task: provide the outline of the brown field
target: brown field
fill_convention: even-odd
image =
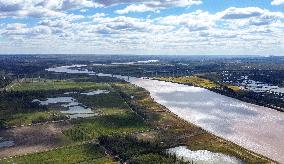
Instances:
[[[43,124],[31,126],[13,128],[6,130],[1,130],[0,132],[5,139],[11,140],[15,142],[15,145],[11,147],[3,148],[0,149],[0,158],[5,157],[18,155],[22,155],[31,153],[45,151],[54,148],[62,146],[69,142],[63,135],[62,132],[65,129],[69,128],[71,126],[66,122],[62,122],[58,123],[55,123]]]

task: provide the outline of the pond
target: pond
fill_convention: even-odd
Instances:
[[[91,96],[95,95],[104,94],[110,93],[110,91],[106,90],[92,90],[94,91],[84,92],[79,94]]]
[[[0,137],[0,148],[10,147],[15,145],[14,141],[6,140],[2,137]]]
[[[61,112],[65,114],[70,118],[80,118],[91,117],[96,115],[92,110],[92,109],[85,106],[72,97],[57,97],[53,98],[48,98],[45,100],[41,100],[43,101],[36,99],[32,101],[40,104],[41,105],[45,105],[45,106],[53,104],[58,105],[64,108],[66,108],[69,110],[62,110]]]

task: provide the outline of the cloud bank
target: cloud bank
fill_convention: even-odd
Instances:
[[[267,53],[279,54],[284,51],[284,14],[281,12],[277,12],[257,7],[246,7],[242,8],[230,7],[218,12],[214,13],[202,10],[196,10],[173,14],[159,14],[164,10],[170,8],[187,8],[193,5],[199,6],[203,3],[198,0],[119,0],[17,0],[12,1],[0,0],[0,19],[5,20],[9,19],[8,22],[0,23],[0,48],[2,52],[29,53],[96,53],[119,54],[123,53],[128,54],[269,54]],[[122,4],[119,9],[115,8],[112,13],[96,12],[90,12],[97,8],[101,11]],[[128,16],[129,13],[144,13],[147,12],[154,14],[146,17],[138,17]],[[34,21],[33,23],[25,22],[26,19]]]

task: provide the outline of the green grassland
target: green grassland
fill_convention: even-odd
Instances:
[[[20,92],[29,91],[43,91],[62,90],[74,90],[81,89],[79,90],[86,89],[84,90],[91,89],[108,89],[108,85],[105,83],[85,82],[77,82],[65,80],[59,81],[53,81],[47,80],[49,81],[33,82],[23,82],[11,84],[8,88],[10,87],[10,90],[13,91],[22,91]]]
[[[118,162],[113,162],[110,156],[106,155],[103,148],[102,148],[97,144],[89,143],[91,144],[85,144],[66,147],[53,150],[45,152],[37,153],[23,156],[11,158],[9,158],[5,160],[0,160],[0,163],[6,164],[10,163],[25,164],[36,164],[41,163],[50,164],[77,163],[82,163],[103,164],[101,163],[109,164],[116,163]]]
[[[62,130],[62,137],[74,143],[80,144],[83,141],[89,141],[94,140],[103,135],[112,135],[117,134],[126,135],[146,131],[151,128],[142,118],[133,111],[131,109],[122,97],[108,84],[100,84],[92,83],[90,88],[85,86],[81,91],[87,91],[84,89],[107,89],[111,91],[110,93],[90,96],[74,93],[69,95],[75,98],[80,102],[92,108],[99,115],[88,118],[75,119],[68,121],[70,128]],[[78,163],[82,162],[89,163],[106,163],[110,162],[109,159],[96,157],[96,153],[86,145],[85,146],[67,147],[56,150],[28,155],[26,156],[16,157],[10,162],[21,163],[29,163],[30,160],[35,163],[39,163],[43,161],[46,163]],[[35,121],[37,117],[49,117],[43,115],[47,113],[52,113],[53,116],[57,114],[49,110],[50,106],[46,107],[45,112],[39,112],[41,109],[36,106],[27,113],[22,113],[21,110],[17,113],[10,115],[16,120],[7,120],[6,123],[15,124],[22,124],[25,122]],[[70,88],[64,87],[64,90],[56,90],[50,91],[42,90],[41,87],[37,87],[40,91],[39,97],[42,99],[45,97],[52,97],[52,95],[60,96],[63,93],[67,91],[72,91]],[[38,92],[38,90],[26,90],[32,83],[28,84],[30,85],[25,84],[25,88],[15,91],[11,91],[8,93],[25,93],[29,94]],[[24,102],[31,102],[30,100],[34,99],[37,94],[25,99],[19,101],[18,105]],[[78,92],[78,86],[82,85],[82,82],[77,85],[73,84],[71,88],[76,88]],[[71,143],[68,142],[66,146],[67,146]],[[63,161],[66,157],[67,161]],[[16,122],[17,119],[20,123]],[[65,83],[69,84],[71,83],[67,82]],[[23,111],[25,106],[23,106]]]
[[[54,82],[50,81],[33,82],[26,82],[14,83],[10,85],[9,90],[0,94],[0,128],[3,127],[26,125],[34,123],[67,119],[67,118],[64,114],[60,113],[58,108],[54,106],[42,106],[36,103],[31,103],[35,99],[44,99],[49,97],[66,96],[62,93],[70,91],[83,91],[95,89],[104,89],[111,90],[110,86],[106,83],[84,82],[77,82],[66,80],[62,81],[58,81]],[[108,99],[104,99],[104,101],[99,97],[76,94],[77,95],[72,95],[84,104],[94,108],[99,106],[99,104],[108,104]],[[111,106],[117,102],[113,103],[108,105]]]
[[[79,94],[73,94],[72,96],[78,100],[80,102],[92,108],[100,109],[101,108],[118,108],[127,109],[128,107],[128,105],[121,99],[120,95],[115,92],[112,88],[109,88],[110,93],[105,94],[93,95],[91,96]]]
[[[116,91],[112,91],[111,93],[102,95],[96,95],[87,97],[85,96],[80,98],[81,102],[83,102],[87,104],[96,108],[96,112],[99,113],[99,116],[84,119],[80,120],[73,120],[72,123],[74,127],[68,130],[63,132],[65,135],[75,141],[80,141],[93,139],[98,137],[102,135],[125,134],[129,134],[135,132],[139,132],[149,130],[152,126],[147,125],[142,118],[130,109],[129,107]]]
[[[43,112],[23,113],[18,113],[11,116],[5,123],[6,126],[11,127],[9,126],[22,125],[26,125],[43,122],[51,121],[62,120],[66,119],[66,116],[60,112],[58,111],[45,111]]]
[[[183,76],[181,77],[171,77],[157,78],[160,80],[166,81],[179,83],[192,85],[194,86],[206,88],[215,88],[220,86],[214,82],[211,81],[206,79],[201,78],[197,76]]]
[[[179,164],[188,163],[177,159],[175,156],[172,156],[166,153],[163,148],[158,143],[154,144],[148,141],[149,142],[138,140],[137,138],[130,136],[119,136],[115,135],[113,136],[103,136],[99,138],[100,144],[107,148],[105,149],[111,150],[112,154],[118,156],[121,161],[121,162],[137,164],[154,164],[158,163],[169,164],[177,163]]]
[[[41,106],[35,103],[32,103],[32,99],[33,100],[40,97],[44,97],[50,94],[51,93],[46,93],[24,92],[15,92],[11,91],[13,92],[5,92],[0,94],[0,128],[3,127],[26,125],[34,123],[57,120],[66,119],[65,115],[61,114],[58,110],[54,108],[50,108],[45,106]]]
[[[213,81],[197,76],[183,76],[179,77],[167,77],[157,78],[155,79],[165,81],[178,83],[185,84],[195,86],[210,89],[218,89],[226,87],[227,88],[235,92],[236,92],[240,91],[240,87],[234,85],[224,84],[219,84]]]
[[[73,122],[74,126],[74,127],[63,132],[68,138],[70,138],[75,141],[81,141],[94,139],[102,135],[126,134],[130,134],[136,132],[146,131],[147,130],[151,128],[148,125],[144,123],[142,119],[137,116],[136,114],[128,112],[125,112],[125,114],[122,113],[96,117],[92,118],[88,118],[83,120],[77,121],[77,120]]]

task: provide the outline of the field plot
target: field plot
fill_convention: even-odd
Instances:
[[[15,83],[11,89],[7,92],[2,93],[0,96],[0,127],[6,127],[26,125],[43,122],[50,121],[62,120],[67,119],[66,115],[61,112],[62,106],[51,105],[45,106],[33,101],[37,99],[44,100],[51,97],[58,97],[62,96],[67,97],[64,93],[72,91],[73,92],[81,91],[83,92],[91,90],[110,89],[108,84],[104,83],[84,82],[62,81],[52,82],[53,81],[34,82],[34,83],[29,82]],[[82,94],[76,94],[76,97],[82,99],[89,97],[90,100],[94,96],[87,96]],[[90,108],[94,108],[94,106],[90,106]]]
[[[128,104],[126,104],[119,94],[118,95],[115,91],[100,97],[96,96],[93,96],[97,98],[91,99],[88,97],[82,98],[81,101],[87,104],[92,106],[96,106],[97,108],[96,112],[99,113],[99,116],[90,118],[87,118],[83,120],[73,120],[72,123],[74,127],[64,132],[65,135],[76,141],[88,140],[94,138],[98,137],[101,135],[124,134],[129,134],[135,132],[139,132],[149,130],[150,126],[145,123],[143,119],[129,108]]]
[[[49,152],[38,153],[26,156],[16,157],[10,162],[27,163],[30,159],[35,163],[44,160],[51,163],[62,160],[58,156],[54,156],[54,161],[51,157],[54,152],[48,150],[63,146],[60,153],[64,155],[65,152],[71,156],[72,152],[70,145],[76,144],[80,145],[86,141],[92,141],[103,135],[123,134],[124,135],[141,132],[149,130],[152,127],[145,123],[142,117],[138,115],[132,110],[121,96],[107,83],[81,82],[77,83],[72,81],[48,82],[36,82],[36,87],[31,83],[23,83],[14,85],[15,87],[5,94],[9,95],[6,100],[1,99],[3,105],[10,106],[9,110],[1,110],[6,115],[10,112],[10,117],[2,117],[3,126],[19,126],[15,128],[5,129],[1,129],[1,137],[8,139],[14,144],[10,146],[0,148],[0,158],[11,156],[28,154],[38,152],[47,151]],[[96,115],[86,118],[68,119],[62,108],[79,105],[90,108]],[[84,153],[91,153],[87,157],[78,155],[70,159],[70,163],[81,161],[81,162],[102,163],[109,162],[109,158],[96,158],[96,155],[89,158],[92,154],[91,150],[84,147]],[[50,120],[43,118],[43,114],[60,116],[60,120],[54,119]],[[76,100],[69,102],[68,96]],[[40,121],[35,120],[38,116],[42,116]],[[8,101],[17,98],[15,103]],[[49,91],[44,87],[48,85]],[[39,101],[32,101],[37,99]]]
[[[34,126],[30,126],[14,128],[6,130],[0,130],[1,137],[2,137],[11,141],[15,144],[13,145],[8,147],[4,147],[0,148],[0,158],[11,156],[27,154],[28,153],[33,153],[39,151],[44,151],[69,144],[71,144],[71,141],[66,138],[62,133],[63,130],[66,129],[70,128],[71,125],[67,123],[63,122],[59,123],[55,123],[45,124]]]
[[[108,88],[106,83],[102,83],[86,82],[77,82],[65,80],[58,81],[54,81],[46,80],[48,81],[34,82],[27,82],[17,83],[13,85],[10,89],[10,90],[15,91],[43,91],[62,90],[80,90],[85,89],[83,90],[92,89],[103,89]]]
[[[94,143],[88,143],[90,144],[85,144],[66,147],[55,149],[50,151],[32,154],[15,158],[11,158],[6,160],[1,160],[0,163],[22,163],[37,164],[44,161],[44,163],[50,164],[57,163],[59,164],[64,163],[79,163],[81,162],[99,164],[104,163],[109,164],[116,163],[118,162],[113,162],[110,156],[106,154],[105,153],[104,149],[98,145]]]

